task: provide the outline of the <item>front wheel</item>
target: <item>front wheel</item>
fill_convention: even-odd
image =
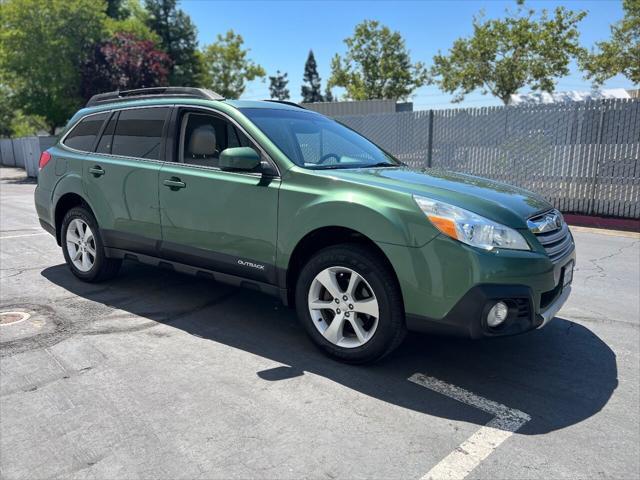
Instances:
[[[84,281],[91,282],[97,282],[109,279],[116,275],[121,265],[121,260],[117,259],[107,258],[104,252],[104,248],[96,220],[87,208],[81,206],[70,209],[66,214],[62,222],[61,241],[64,256],[67,263],[74,275]]]
[[[350,363],[364,363],[378,360],[392,351],[400,344],[405,334],[404,310],[400,292],[393,274],[385,263],[371,250],[359,245],[346,244],[324,249],[313,256],[303,268],[298,279],[296,291],[296,306],[298,315],[313,341],[331,356]]]

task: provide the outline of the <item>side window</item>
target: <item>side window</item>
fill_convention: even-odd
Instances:
[[[189,112],[182,117],[180,146],[179,147],[179,161],[183,163],[217,168],[219,164],[219,153],[228,148],[242,146],[252,146],[248,138],[233,125],[225,120],[212,115]]]
[[[103,123],[108,116],[108,113],[101,113],[86,117],[77,124],[66,137],[63,143],[67,146],[74,149],[88,152],[93,151],[94,144],[97,136]]]
[[[123,156],[152,159],[160,159],[163,129],[169,108],[161,107],[159,108],[146,108],[121,110],[115,128],[111,149],[111,154]]]
[[[115,112],[107,124],[101,137],[96,150],[97,153],[101,153],[110,154],[112,149],[113,137],[118,116],[120,112]]]

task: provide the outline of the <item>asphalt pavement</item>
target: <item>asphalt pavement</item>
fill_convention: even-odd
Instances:
[[[15,170],[3,169],[0,184],[0,312],[28,313],[30,318],[0,326],[0,479],[74,478],[147,478],[151,479],[232,478],[366,478],[419,479],[449,458],[458,463],[475,455],[469,448],[493,415],[447,392],[473,395],[489,405],[514,409],[530,418],[475,460],[466,478],[638,478],[640,474],[640,234],[573,228],[578,254],[572,295],[555,320],[543,329],[516,337],[477,341],[411,334],[397,352],[374,366],[348,366],[327,358],[309,342],[293,311],[262,294],[128,262],[115,280],[101,284],[84,284],[69,272],[54,238],[40,229],[33,205],[34,183]],[[438,392],[410,379],[417,374],[445,386]]]

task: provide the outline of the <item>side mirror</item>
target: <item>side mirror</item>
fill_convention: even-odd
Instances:
[[[224,150],[220,153],[219,162],[219,167],[223,170],[233,170],[250,171],[260,165],[260,158],[258,153],[251,147],[232,147]]]

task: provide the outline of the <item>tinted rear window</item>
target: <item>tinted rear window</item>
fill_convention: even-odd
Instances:
[[[109,114],[107,113],[100,113],[102,114],[91,115],[80,121],[71,131],[64,140],[64,145],[77,150],[86,151],[93,151],[93,148],[97,134],[98,134],[103,123]]]
[[[169,108],[162,107],[160,108],[148,108],[124,110],[120,112],[113,137],[111,153],[116,155],[140,158],[159,159],[163,128]]]

